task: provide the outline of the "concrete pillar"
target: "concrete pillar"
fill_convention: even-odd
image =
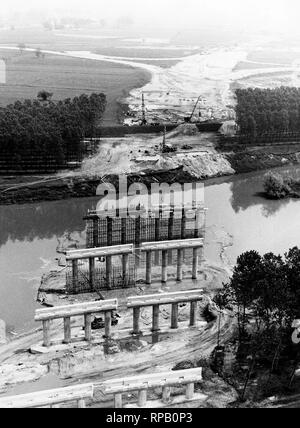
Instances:
[[[121,221],[121,244],[124,245],[127,243],[127,218],[122,218]]]
[[[140,390],[138,394],[138,406],[142,408],[145,408],[147,401],[147,390]]]
[[[146,284],[151,285],[152,281],[152,253],[151,251],[147,251],[146,254]]]
[[[135,220],[135,264],[136,268],[139,268],[140,267],[141,257],[140,244],[141,246],[141,218],[138,214]]]
[[[114,395],[114,407],[117,408],[123,408],[122,395],[121,393],[118,393]]]
[[[133,335],[139,335],[141,334],[140,327],[140,307],[135,307],[137,308],[133,308]]]
[[[200,209],[198,207],[195,212],[195,233],[194,237],[197,238],[199,238],[201,235],[201,221],[202,213]]]
[[[106,259],[106,278],[107,286],[109,289],[112,288],[112,256],[107,256]]]
[[[85,320],[85,340],[89,342],[91,341],[92,337],[92,330],[91,326],[92,320],[92,316],[91,314],[87,314],[84,316]]]
[[[111,338],[111,332],[112,322],[111,317],[112,319],[112,315],[111,311],[106,311],[105,314],[105,338],[107,339]]]
[[[129,256],[128,254],[124,254],[122,257],[122,273],[124,284],[125,286],[126,282],[126,279],[129,278],[128,265]]]
[[[190,400],[193,399],[194,395],[194,383],[191,383],[186,386],[186,399]]]
[[[89,258],[89,277],[90,287],[91,291],[93,291],[95,287],[95,280],[96,276],[95,267],[95,258]]]
[[[160,217],[159,212],[156,212],[155,223],[155,242],[161,241],[160,240]]]
[[[111,217],[107,217],[107,246],[112,246],[113,242],[112,243],[113,226],[113,219]]]
[[[197,321],[197,302],[195,301],[190,303],[190,326],[192,327],[196,325]]]
[[[139,247],[141,243],[141,217],[138,213],[137,216],[135,220],[135,245]]]
[[[199,255],[198,262],[199,260],[200,266],[200,271],[203,272],[204,255],[204,248],[203,246],[198,249]]]
[[[78,408],[86,408],[86,406],[85,399],[82,399],[78,400]]]
[[[196,280],[198,276],[198,265],[199,261],[198,248],[194,248],[193,251],[193,260],[192,275],[192,279]]]
[[[66,344],[69,344],[71,341],[71,321],[70,317],[65,317],[64,320],[64,341],[62,341]]]
[[[167,283],[167,263],[168,251],[164,250],[162,252],[162,283]]]
[[[168,226],[168,239],[169,241],[173,240],[173,236],[174,218],[174,208],[175,207],[171,208],[169,215]],[[172,265],[173,263],[173,252],[171,249],[168,253],[168,261],[169,265]]]
[[[156,215],[155,220],[155,242],[159,242],[160,240],[160,212],[158,211],[156,211],[155,214]],[[153,254],[155,255],[155,259],[154,260],[155,266],[158,266],[159,264],[159,252],[157,251]]]
[[[153,333],[160,331],[159,324],[159,318],[160,310],[159,305],[153,305],[153,313],[152,332],[155,332]]]
[[[163,387],[162,394],[162,399],[163,403],[168,404],[170,402],[171,394],[171,388],[169,387]]]
[[[46,347],[50,347],[50,321],[48,320],[44,320],[43,323],[43,346]]]
[[[171,328],[174,329],[178,329],[178,304],[176,303],[174,304],[172,304],[171,322]]]
[[[180,248],[177,252],[177,281],[181,282],[183,278],[183,250],[181,249]]]
[[[94,218],[93,221],[93,244],[92,242],[93,247],[98,248],[99,246],[99,218]]]
[[[183,240],[187,238],[186,229],[186,225],[187,221],[186,216],[186,211],[184,207],[183,207],[182,211],[181,228],[181,239],[183,239]],[[183,259],[185,259],[186,253],[185,249],[184,251],[183,249]]]
[[[185,208],[182,209],[181,227],[181,239],[185,239],[186,237],[186,217]]]
[[[78,290],[79,281],[78,280],[78,260],[72,260],[72,286],[74,291],[77,292]]]

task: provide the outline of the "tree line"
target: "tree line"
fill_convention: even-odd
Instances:
[[[261,256],[257,251],[249,251],[241,255],[238,259],[231,280],[224,285],[224,289],[214,298],[219,307],[233,310],[236,316],[238,331],[238,350],[237,355],[241,360],[243,365],[245,355],[250,362],[249,376],[264,365],[270,372],[266,379],[268,383],[272,373],[278,373],[287,369],[284,379],[285,386],[290,383],[293,373],[294,361],[297,357],[298,348],[293,348],[291,338],[293,321],[300,318],[300,249],[296,247],[291,249],[283,256],[270,253]]]
[[[300,132],[300,88],[292,87],[281,87],[273,89],[258,89],[260,88],[236,89],[237,104],[236,108],[237,122],[241,135],[250,135],[254,136],[277,132]]]
[[[56,102],[52,101],[52,94],[42,90],[38,95],[37,99],[33,100],[18,101],[4,108],[0,108],[0,153],[11,157],[17,160],[22,158],[22,156],[27,155],[50,157],[56,160],[60,164],[64,162],[69,153],[75,154],[79,154],[81,150],[81,140],[85,137],[92,137],[97,126],[104,113],[106,105],[106,98],[104,94],[100,93],[94,93],[89,96],[84,94],[72,99],[68,98]]]

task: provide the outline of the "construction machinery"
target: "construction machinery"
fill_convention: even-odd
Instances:
[[[190,116],[185,117],[184,119],[186,123],[191,123],[191,122],[196,110],[201,98],[201,96],[199,96],[194,107],[192,112]],[[200,118],[201,114],[199,111],[199,116]]]

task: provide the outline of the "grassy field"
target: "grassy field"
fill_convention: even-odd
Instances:
[[[57,100],[78,95],[82,93],[102,92],[107,95],[108,105],[104,120],[107,125],[116,123],[122,113],[118,101],[127,95],[131,89],[142,86],[148,82],[150,75],[142,70],[116,64],[104,63],[91,60],[77,59],[52,55],[47,55],[43,58],[37,59],[34,53],[4,50],[0,50],[0,57],[5,59],[7,71],[6,84],[0,84],[0,105],[4,106],[17,100],[31,99],[35,97],[40,90],[44,89],[53,93],[53,99]]]

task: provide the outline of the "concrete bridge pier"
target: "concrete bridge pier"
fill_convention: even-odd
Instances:
[[[196,325],[197,321],[197,302],[195,301],[190,303],[190,326],[192,327]]]
[[[95,286],[95,279],[96,275],[95,268],[95,258],[89,258],[89,278],[91,291],[93,291]]]
[[[92,315],[90,314],[86,314],[84,317],[85,335],[85,340],[88,342],[90,342],[92,338],[92,326],[91,328],[92,320]]]
[[[128,254],[124,254],[122,257],[122,272],[123,280],[125,283],[128,273],[128,269],[129,265],[128,260],[129,262],[129,258]]]
[[[153,305],[153,318],[152,331],[153,333],[158,332],[160,331],[159,324],[159,319],[160,309],[159,305]]]
[[[112,257],[110,256],[106,256],[106,280],[108,289],[111,289],[112,285]]]
[[[167,275],[168,257],[168,251],[164,250],[162,252],[162,283],[167,283]]]
[[[146,283],[147,285],[151,285],[152,281],[152,253],[151,251],[147,251],[146,254]]]
[[[199,255],[199,250],[198,248],[194,248],[193,251],[193,260],[192,275],[192,279],[195,280],[198,278],[198,273]]]
[[[183,250],[181,249],[179,249],[177,253],[177,281],[181,282],[183,279]]]
[[[141,308],[140,307],[137,307],[133,308],[133,335],[134,335],[138,336],[141,335],[140,326],[140,312]]]
[[[172,304],[171,322],[171,328],[174,329],[178,329],[178,303],[174,303],[176,304]]]
[[[106,311],[105,314],[105,337],[106,339],[110,339],[111,337],[112,318],[112,312],[110,311]]]
[[[64,320],[64,339],[63,343],[65,344],[69,344],[71,341],[71,321],[70,317],[65,317]]]

